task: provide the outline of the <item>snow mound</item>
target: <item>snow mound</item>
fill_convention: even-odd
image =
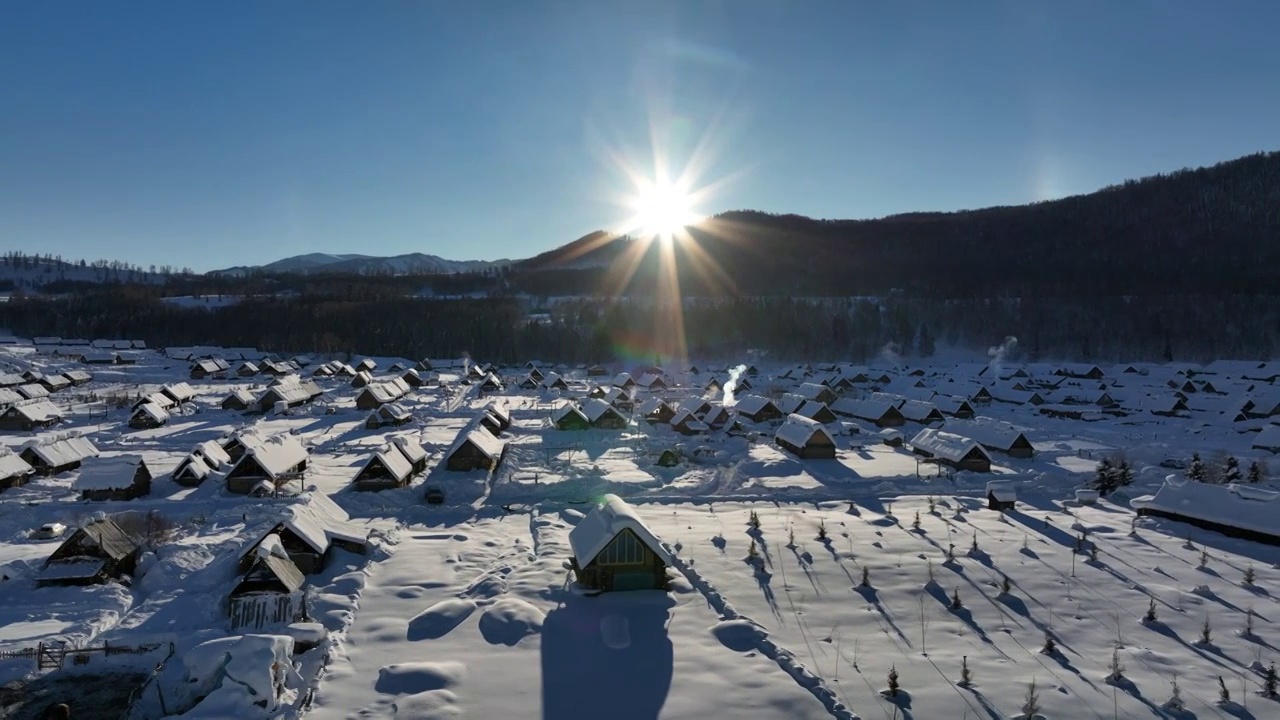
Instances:
[[[710,628],[710,631],[722,645],[736,652],[746,652],[756,649],[756,642],[759,630],[752,622],[742,619],[734,619],[720,622]]]
[[[378,692],[399,695],[411,695],[450,688],[460,684],[466,677],[467,669],[465,664],[458,662],[428,662],[422,661],[393,664],[380,668],[375,688]]]
[[[438,639],[448,634],[473,613],[477,606],[474,602],[464,599],[447,599],[433,605],[411,619],[408,624],[408,640]]]
[[[201,698],[182,716],[193,718],[246,718],[275,716],[284,704],[292,700],[293,693],[285,688],[302,685],[292,664],[293,639],[287,636],[273,635],[245,635],[224,638],[203,643],[189,650],[183,657],[187,682],[184,689],[190,698]]]
[[[541,631],[546,616],[543,612],[529,603],[515,598],[504,598],[497,601],[485,610],[479,621],[479,628],[485,639],[492,644],[515,645],[527,635],[536,634]]]
[[[441,689],[408,695],[398,699],[394,704],[395,717],[411,718],[413,720],[449,720],[453,718],[461,717],[461,711],[456,704],[456,695],[448,690]]]

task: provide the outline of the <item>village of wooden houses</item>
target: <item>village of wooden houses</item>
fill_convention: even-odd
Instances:
[[[1265,696],[1280,653],[1280,496],[1271,477],[1280,471],[1280,364],[1250,361],[1117,365],[927,361],[872,364],[766,362],[493,366],[480,359],[320,357],[215,347],[149,348],[141,341],[6,338],[0,359],[0,717],[95,692],[119,719],[170,717],[683,717],[710,696],[725,718],[1007,718],[1021,713],[1025,686],[1048,717],[1280,717],[1280,706]],[[195,672],[202,662],[224,669],[216,679]]]

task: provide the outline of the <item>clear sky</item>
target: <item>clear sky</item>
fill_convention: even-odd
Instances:
[[[700,182],[716,186],[696,209],[703,213],[746,208],[841,219],[1019,203],[1091,190],[1126,179],[1280,147],[1280,2],[1173,0],[986,1],[650,0],[154,1],[0,1],[0,248],[210,269],[310,252],[429,253],[460,260],[528,256],[622,221],[628,211],[615,203],[632,186],[616,159],[650,175],[655,144],[677,174],[694,156]]]

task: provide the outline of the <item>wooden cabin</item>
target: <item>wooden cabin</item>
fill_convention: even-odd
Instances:
[[[26,445],[20,452],[20,457],[31,466],[36,474],[43,476],[53,475],[79,468],[84,460],[98,455],[98,448],[87,438],[80,435],[54,439],[46,443]]]
[[[592,423],[579,408],[571,404],[567,404],[553,413],[552,418],[552,423],[557,430],[577,431],[589,429]]]
[[[776,443],[782,448],[803,459],[834,459],[836,455],[836,442],[824,426],[815,420],[793,413],[778,429],[775,438]]]
[[[13,487],[19,487],[25,485],[34,472],[31,466],[24,460],[20,456],[7,451],[0,451],[0,491]]]
[[[583,402],[582,411],[590,423],[591,427],[597,429],[619,430],[626,428],[629,422],[615,407],[605,400],[597,399],[588,399]]]
[[[128,421],[128,426],[133,429],[152,429],[166,425],[170,418],[169,412],[155,404],[148,402],[136,407],[133,411]]]
[[[612,591],[665,589],[667,582],[667,569],[671,564],[671,557],[663,545],[632,508],[615,495],[605,495],[600,504],[579,521],[568,534],[572,553],[570,564],[579,585],[590,590]]]
[[[255,399],[253,395],[246,390],[238,389],[229,394],[221,403],[221,408],[225,410],[236,411],[245,411],[249,410],[255,406]]]
[[[761,423],[781,419],[783,415],[779,408],[769,399],[754,395],[748,395],[737,399],[733,407],[738,416],[757,423]]]
[[[668,424],[675,415],[676,411],[667,402],[660,398],[649,398],[639,409],[639,413],[649,425]]]
[[[300,591],[305,585],[305,576],[286,552],[278,536],[270,535],[257,544],[253,558],[237,584],[228,595],[228,612],[232,630],[247,629],[258,630],[286,625],[303,620],[306,615],[305,598]]]
[[[151,490],[152,475],[148,467],[141,457],[136,455],[121,455],[119,456],[94,458],[86,462],[72,486],[73,490],[79,491],[81,501],[125,501],[149,495]]]
[[[989,472],[991,464],[990,457],[978,442],[972,439],[934,429],[928,428],[921,431],[908,443],[914,453],[929,458],[934,462],[961,470],[980,472]]]
[[[366,462],[353,479],[352,488],[358,491],[378,491],[408,486],[414,472],[414,466],[396,444],[388,443],[375,452]]]
[[[450,471],[495,470],[505,455],[506,444],[482,429],[472,427],[464,429],[459,435],[445,457],[445,468]]]
[[[307,467],[309,455],[305,447],[292,435],[278,435],[265,440],[254,440],[244,444],[244,452],[228,473],[226,479],[228,492],[243,494],[273,490],[293,479],[300,477]]]
[[[946,431],[976,440],[985,450],[1002,453],[1014,458],[1026,459],[1034,456],[1035,451],[1032,444],[1021,431],[1006,422],[986,417],[980,417],[970,420],[949,419],[943,427]]]
[[[309,576],[323,571],[336,548],[362,554],[367,550],[368,533],[351,523],[347,514],[324,493],[309,493],[306,502],[287,506],[285,518],[267,531],[259,541],[248,546],[239,559],[238,572],[246,573],[256,559],[260,545],[271,543],[270,536],[277,536],[280,545],[301,572]]]
[[[65,539],[59,547],[45,562],[36,577],[37,586],[79,586],[105,583],[111,580],[118,580],[134,572],[140,545],[111,520],[104,519],[87,524]]]
[[[411,412],[397,403],[389,403],[372,410],[366,419],[365,428],[371,430],[386,427],[397,427],[409,423],[414,419]]]
[[[987,483],[987,497],[989,509],[999,511],[1013,510],[1016,506],[1016,492],[1011,481],[992,481]]]
[[[0,430],[29,432],[50,427],[62,421],[63,417],[60,409],[51,402],[45,399],[19,401],[0,413]]]

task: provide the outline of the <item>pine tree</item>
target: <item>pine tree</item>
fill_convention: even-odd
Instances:
[[[1131,485],[1133,481],[1133,475],[1131,466],[1126,458],[1121,457],[1116,472],[1116,481],[1117,487],[1121,487]]]
[[[1181,712],[1185,710],[1185,702],[1182,697],[1180,688],[1177,682],[1176,674],[1171,681],[1171,697],[1161,706],[1165,709],[1177,712]]]
[[[789,525],[788,532],[788,548],[795,548],[795,542],[794,527]]]
[[[1277,697],[1277,672],[1274,662],[1265,671],[1263,684],[1264,690],[1264,695],[1269,698],[1274,699]]]
[[[1208,552],[1207,548],[1202,548],[1201,553],[1199,564],[1199,568],[1207,568],[1209,561],[1209,556]]]
[[[753,529],[760,529],[760,521],[758,515],[753,509],[749,514],[748,525]]]
[[[1011,593],[1012,585],[1010,578],[1006,575],[1002,573],[1001,577],[1000,594],[1004,595]]]
[[[827,531],[825,525],[825,521],[822,519],[820,519],[817,536],[818,540],[825,540],[827,537]]]
[[[1264,479],[1264,473],[1261,464],[1256,460],[1251,462],[1247,476],[1247,481],[1250,483],[1258,483]]]
[[[1199,453],[1193,453],[1190,463],[1185,476],[1192,481],[1203,482],[1206,477],[1206,471],[1200,457]]]
[[[1228,456],[1225,461],[1220,481],[1224,484],[1237,483],[1241,481],[1242,477],[1239,462],[1234,456]]]
[[[921,520],[919,511],[916,511],[914,516],[913,525],[913,529],[918,531],[921,527]]]
[[[1097,468],[1093,486],[1102,496],[1106,496],[1116,488],[1116,479],[1115,468],[1113,467],[1109,458],[1105,457],[1100,460]]]
[[[1250,563],[1247,567],[1245,571],[1243,581],[1245,585],[1252,585],[1255,580],[1255,572],[1253,567]]]
[[[1231,702],[1230,693],[1226,686],[1222,676],[1218,676],[1219,689],[1220,703],[1227,704]]]
[[[898,681],[898,675],[896,671],[896,666],[892,665],[887,677],[888,685],[888,694],[892,697],[896,697],[900,688]]]
[[[960,685],[967,686],[971,684],[973,676],[969,667],[967,664],[967,656],[962,656],[962,664]]]
[[[974,531],[972,536],[972,540],[971,544],[970,553],[975,554],[979,552],[979,547],[977,538],[976,531]]]
[[[1211,638],[1212,628],[1209,616],[1206,614],[1201,630],[1200,643],[1206,645],[1211,643]]]
[[[936,350],[935,341],[932,334],[926,324],[921,323],[918,330],[917,339],[917,356],[924,358],[932,357]]]
[[[932,496],[928,496],[928,508],[930,514],[936,514],[936,499]]]
[[[1098,560],[1098,554],[1099,550],[1097,544],[1095,543],[1090,546],[1090,561],[1096,563]]]
[[[755,540],[753,539],[750,544],[748,552],[748,556],[749,560],[754,561],[758,559],[759,555],[756,544]]]
[[[950,608],[954,610],[961,609],[963,606],[959,595],[958,588],[954,588],[950,604]]]
[[[1149,606],[1147,611],[1143,618],[1144,623],[1152,623],[1157,621],[1157,610],[1154,598],[1149,598]]]
[[[869,574],[869,567],[864,565],[862,569],[860,586],[867,588],[871,587],[870,579]]]

